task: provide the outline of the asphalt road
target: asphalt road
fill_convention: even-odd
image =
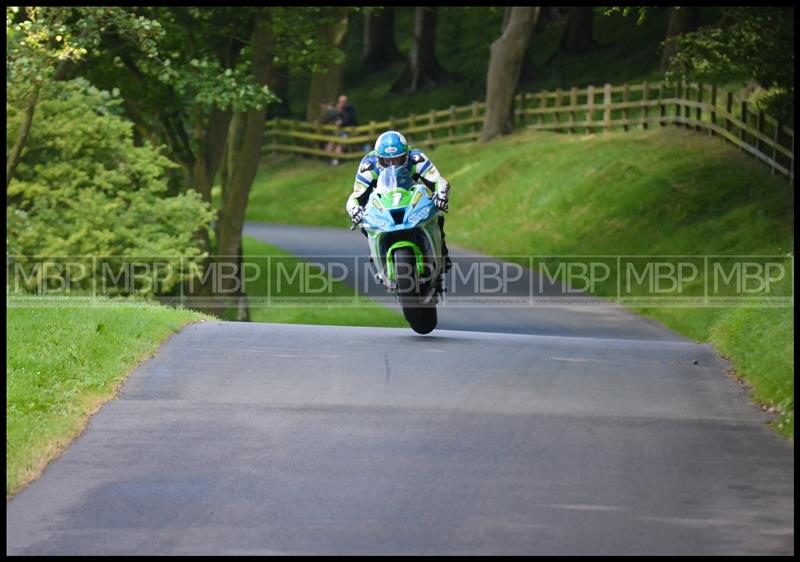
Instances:
[[[443,329],[446,322],[480,323],[481,308],[457,318],[444,309],[439,329],[424,337],[404,329],[209,322],[186,327],[129,377],[119,396],[93,417],[84,434],[33,483],[7,503],[7,554],[794,554],[793,448],[765,426],[766,416],[748,400],[745,390],[725,374],[726,364],[707,346],[686,341],[654,324],[612,307],[606,314],[553,309],[545,320],[532,308],[519,313],[515,334]],[[505,327],[512,320],[487,308],[491,327]],[[322,242],[310,253],[323,254]]]
[[[698,554],[791,553],[793,549],[793,449],[762,426],[763,419],[708,347],[690,343],[553,337],[442,331],[425,338],[403,329],[206,323],[185,328],[130,377],[118,399],[105,405],[82,436],[43,475],[8,504],[7,552],[13,554],[403,554]]]

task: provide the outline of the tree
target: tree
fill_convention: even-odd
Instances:
[[[487,75],[487,87],[486,110],[480,141],[485,142],[499,135],[510,133],[513,129],[513,99],[519,79],[522,61],[530,40],[532,29],[539,11],[539,7],[515,7],[510,11],[508,21],[500,37],[492,43],[490,51],[490,60]]]
[[[556,21],[561,17],[556,7],[550,7],[544,6],[539,8],[539,12],[534,20],[531,36],[526,52],[523,57],[521,67],[518,87],[521,88],[535,79],[534,66],[531,60],[532,53],[536,47],[535,37],[543,32],[549,23]],[[510,16],[511,7],[507,7],[504,19],[505,23]],[[551,62],[558,54],[556,51],[547,62]]]
[[[235,112],[229,127],[226,150],[229,163],[222,184],[222,202],[217,231],[218,251],[222,256],[236,256],[235,263],[237,271],[241,265],[243,223],[249,194],[260,159],[265,127],[266,107],[258,106],[243,108]],[[274,50],[275,37],[271,27],[268,13],[258,13],[254,23],[251,44],[251,64],[252,74],[258,84],[266,87],[271,78],[274,66],[271,54]],[[224,291],[236,293],[243,298],[241,276],[237,279],[226,278],[228,282],[222,286]],[[240,298],[239,315],[240,320],[248,319],[246,307],[241,306],[244,300]],[[239,284],[235,288],[230,285],[235,282]]]
[[[195,191],[168,197],[166,172],[176,165],[148,143],[135,147],[132,141],[132,124],[121,116],[121,101],[116,93],[99,90],[84,79],[42,85],[35,126],[31,128],[27,149],[20,159],[15,182],[7,189],[7,253],[12,256],[97,256],[84,266],[88,268],[113,261],[118,267],[131,262],[131,256],[152,256],[169,265],[178,274],[160,277],[159,286],[137,287],[138,292],[171,291],[182,278],[182,266],[203,260],[202,249],[192,241],[192,232],[200,228],[208,228],[213,216],[208,206]],[[13,138],[21,124],[23,111],[11,107],[8,115],[7,138]],[[86,274],[74,284],[90,290],[94,276]],[[125,292],[120,282],[112,282],[107,289]]]
[[[407,64],[399,79],[394,83],[391,89],[392,92],[417,92],[427,87],[441,84],[447,82],[449,77],[436,58],[435,49],[436,30],[438,14],[438,7],[416,7],[415,12],[415,19],[413,41]]]
[[[211,190],[222,163],[231,122],[235,113],[258,107],[264,108],[274,98],[268,88],[254,80],[248,59],[251,51],[249,41],[258,11],[253,9],[143,8],[143,13],[160,24],[164,32],[158,39],[158,56],[150,56],[141,50],[128,48],[116,33],[104,34],[101,48],[90,66],[92,78],[105,87],[118,86],[124,98],[126,113],[136,124],[141,136],[155,144],[167,146],[167,155],[182,169],[180,191],[197,191],[205,202],[211,203]],[[213,296],[212,276],[205,276],[205,282],[189,284],[191,297]],[[212,239],[207,229],[197,229],[194,237],[207,254],[213,254]],[[209,313],[220,313],[218,309],[206,307],[195,299],[196,307]],[[215,265],[207,262],[206,269]],[[217,230],[222,222],[217,219]]]
[[[677,49],[677,45],[675,39],[679,35],[696,30],[699,24],[700,8],[695,6],[687,6],[685,7],[672,7],[670,10],[666,39],[663,44],[662,56],[660,66],[662,71],[666,70]]]
[[[328,14],[323,14],[319,19],[317,42],[339,55],[329,66],[315,65],[312,71],[306,115],[307,121],[314,121],[320,116],[320,104],[324,102],[334,102],[342,92],[344,65],[344,55],[340,48],[348,30],[348,23],[351,10],[346,8],[332,8]]]
[[[159,57],[149,57],[140,49],[129,49],[114,32],[106,34],[91,67],[94,79],[107,87],[119,87],[124,98],[126,114],[135,122],[141,137],[166,146],[168,155],[182,168],[183,189],[198,191],[204,200],[211,201],[211,188],[220,172],[222,192],[216,230],[217,253],[232,255],[239,254],[244,213],[262,144],[266,106],[276,100],[268,85],[276,81],[275,68],[280,67],[287,71],[331,64],[337,54],[315,40],[319,15],[330,9],[314,7],[256,8],[229,7],[205,8],[159,8],[127,8],[157,20],[165,31],[158,41]],[[196,233],[205,248],[211,253],[213,240],[202,230]],[[198,296],[210,296],[212,289],[208,282],[199,287]],[[230,295],[231,286],[222,286],[223,292]]]
[[[570,7],[565,28],[560,43],[560,51],[565,54],[582,54],[592,49],[595,45],[593,37],[593,19],[594,9],[589,6],[580,6],[578,7]]]
[[[394,26],[394,8],[391,7],[364,9],[364,25],[362,66],[371,71],[381,70],[402,57],[396,44]]]
[[[154,52],[152,35],[159,32],[158,26],[145,18],[141,18],[117,8],[104,8],[100,9],[60,7],[28,7],[22,10],[15,7],[8,7],[7,13],[7,95],[9,104],[16,107],[25,107],[21,125],[7,155],[7,190],[11,182],[28,138],[42,87],[49,82],[65,79],[74,67],[74,62],[83,58],[97,43],[101,34],[107,29],[116,29],[127,42],[133,42],[150,54]]]
[[[761,90],[757,105],[783,119],[793,120],[794,106],[794,8],[789,6],[769,7],[742,7],[721,7],[722,19],[718,24],[680,35],[675,38],[677,49],[669,68],[669,75],[710,83],[722,83],[734,81],[752,81],[759,85]]]

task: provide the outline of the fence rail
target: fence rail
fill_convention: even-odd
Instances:
[[[572,133],[593,133],[614,130],[671,126],[684,127],[722,138],[769,166],[773,174],[779,173],[794,181],[794,130],[762,111],[754,111],[748,103],[732,92],[720,90],[715,86],[683,82],[672,84],[643,82],[635,84],[593,86],[518,94],[514,99],[514,115],[517,127],[522,128]],[[478,138],[485,117],[486,103],[477,101],[468,105],[410,115],[343,129],[337,126],[285,119],[274,119],[266,123],[264,152],[299,154],[324,158],[359,159],[381,131],[388,129],[400,129],[413,145],[429,148],[442,144],[472,141]],[[342,145],[345,153],[338,155],[325,148],[329,143]]]

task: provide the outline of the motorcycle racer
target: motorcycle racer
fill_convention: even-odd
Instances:
[[[358,167],[352,192],[346,203],[346,209],[355,225],[360,223],[365,210],[364,206],[376,184],[381,171],[388,166],[405,166],[414,181],[422,181],[434,194],[432,198],[433,202],[440,211],[448,211],[450,185],[430,159],[420,150],[409,146],[404,136],[396,131],[386,131],[377,138],[373,149],[363,157]],[[445,241],[444,224],[444,217],[441,213],[438,220],[442,236],[442,251],[445,264],[445,271],[450,269],[451,262]]]

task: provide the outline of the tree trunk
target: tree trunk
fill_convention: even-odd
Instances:
[[[22,151],[26,144],[30,131],[38,99],[40,86],[36,85],[28,97],[20,128],[17,133],[15,141],[10,152],[7,156],[7,192],[18,164],[21,159]]]
[[[34,86],[32,91],[28,97],[22,122],[11,150],[7,155],[7,191],[9,186],[21,158],[23,149],[25,148],[30,132],[40,91],[42,84],[40,83]],[[58,81],[66,79],[72,70],[73,72],[77,65],[69,59],[65,59],[59,65],[54,72],[51,80]]]
[[[217,227],[218,255],[234,257],[221,257],[217,265],[228,264],[234,266],[236,273],[234,277],[221,277],[221,286],[223,297],[237,297],[236,302],[239,318],[246,318],[246,303],[242,289],[241,255],[243,223],[249,195],[260,159],[265,127],[266,109],[262,108],[235,113],[231,119],[226,150],[228,161],[222,196],[222,203]],[[252,65],[254,80],[261,85],[267,85],[273,73],[273,47],[274,39],[264,15],[255,22],[252,43]]]
[[[337,97],[342,93],[344,62],[337,64],[333,64],[323,73],[312,73],[306,116],[307,121],[316,121],[320,115],[320,103],[327,102],[336,103]],[[344,11],[336,23],[327,25],[320,30],[318,40],[331,49],[337,49],[344,40],[348,27],[349,11]]]
[[[699,19],[700,11],[699,7],[685,6],[680,8],[676,7],[671,8],[666,38],[663,44],[662,56],[660,66],[661,71],[665,71],[676,52],[677,46],[675,39],[678,35],[696,30],[699,25]]]
[[[199,148],[190,171],[191,177],[191,187],[200,193],[204,201],[211,203],[212,199],[211,194],[213,184],[221,165],[226,142],[226,133],[232,118],[232,110],[224,110],[214,107],[211,111]],[[195,240],[199,241],[202,250],[212,254],[212,248],[208,229],[202,227],[194,236]],[[199,295],[210,296],[212,292],[210,284],[206,283],[199,288]]]
[[[362,59],[362,66],[371,71],[381,70],[403,57],[396,46],[394,26],[394,10],[391,6],[376,10],[371,10],[364,13],[364,43]]]
[[[567,54],[580,54],[589,51],[595,44],[593,37],[593,7],[571,7],[569,12],[565,29],[561,39],[560,48],[561,52]]]
[[[519,79],[523,56],[528,46],[533,26],[539,11],[539,7],[513,7],[509,20],[501,36],[491,44],[489,66],[487,74],[487,87],[486,112],[479,142],[485,142],[499,135],[510,133],[513,129],[513,99]]]
[[[429,86],[434,86],[447,82],[448,76],[437,60],[435,53],[436,28],[438,15],[438,7],[416,7],[415,12],[415,21],[413,42],[408,61],[403,73],[391,88],[391,92],[417,92]]]
[[[232,118],[232,110],[223,110],[215,107],[211,110],[206,129],[198,136],[201,140],[192,169],[192,184],[194,189],[199,192],[205,201],[211,202],[211,191],[213,183],[221,164],[226,141],[226,133]]]
[[[510,20],[511,13],[513,8],[509,6],[507,6],[504,11],[502,24],[501,27],[501,35],[505,30]]]

